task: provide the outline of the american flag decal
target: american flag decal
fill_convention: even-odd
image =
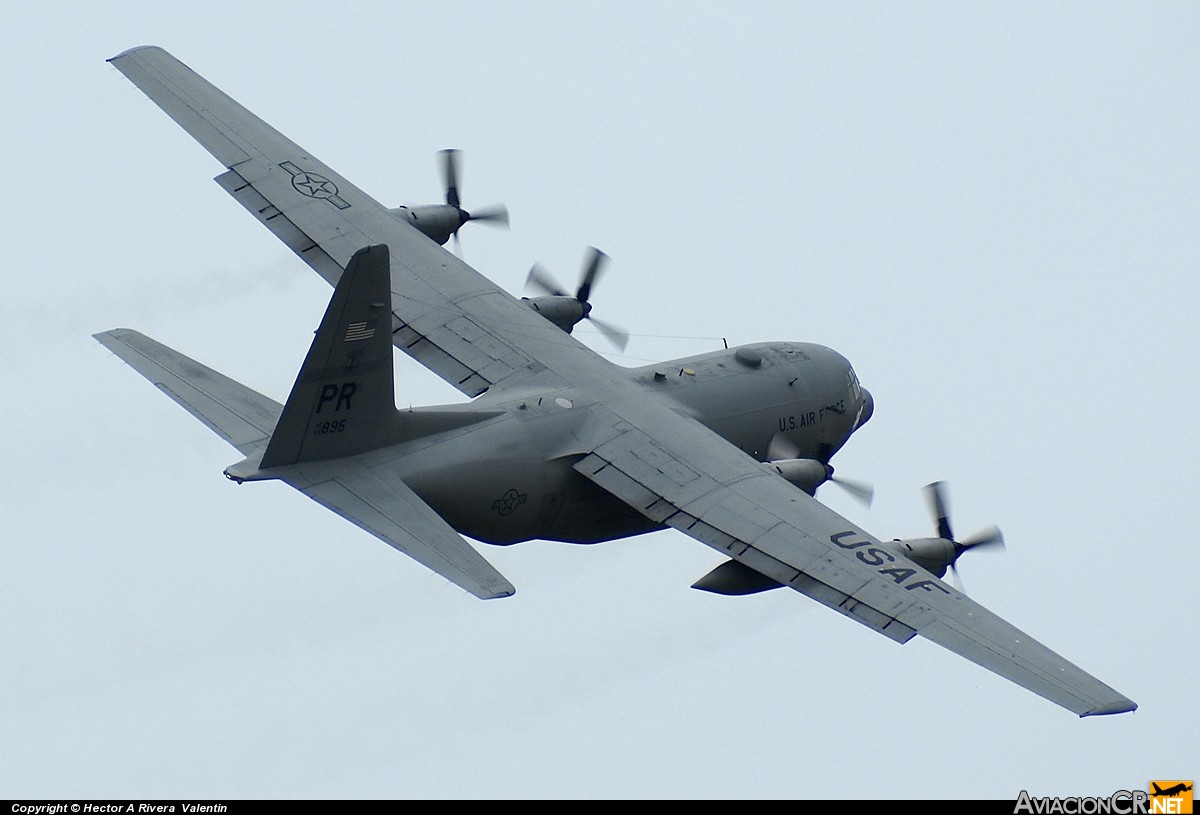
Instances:
[[[345,342],[351,342],[369,339],[374,336],[375,330],[375,320],[367,322],[353,322],[349,324],[345,337]]]

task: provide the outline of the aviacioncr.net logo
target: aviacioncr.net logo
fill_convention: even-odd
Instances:
[[[1153,815],[1190,815],[1193,811],[1193,782],[1189,780],[1161,780],[1150,782],[1150,788],[1149,792],[1151,800],[1149,812]]]
[[[1151,794],[1141,790],[1119,790],[1107,797],[1034,797],[1022,789],[1013,811],[1015,815],[1150,815]]]

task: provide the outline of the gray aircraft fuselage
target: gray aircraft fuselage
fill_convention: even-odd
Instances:
[[[569,389],[556,392],[489,392],[472,401],[471,408],[496,415],[472,425],[398,445],[375,454],[458,532],[488,544],[508,544],[535,539],[591,544],[662,528],[572,469],[587,449],[589,402],[585,395]],[[870,416],[874,406],[870,394],[861,387],[849,362],[837,352],[819,345],[800,343],[767,343],[723,350],[620,372],[683,415],[699,421],[755,459],[764,461],[772,438],[780,434],[797,449],[795,456],[825,463]]]

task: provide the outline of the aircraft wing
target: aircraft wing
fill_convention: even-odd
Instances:
[[[394,344],[468,396],[476,396],[495,384],[526,379],[543,370],[524,345],[509,338],[519,335],[528,341],[563,342],[558,329],[430,239],[389,213],[386,208],[161,48],[148,45],[123,52],[109,61],[228,169],[216,182],[329,283],[335,284],[351,257],[365,245],[388,244],[391,248]],[[365,111],[361,119],[347,123],[347,131],[380,124],[374,111]]]
[[[693,421],[677,417],[657,417],[623,408],[610,425],[615,434],[578,462],[576,470],[651,519],[681,531],[733,559],[903,644],[918,634],[1083,717],[1136,710],[1136,704],[912,562],[883,550],[878,540]]]

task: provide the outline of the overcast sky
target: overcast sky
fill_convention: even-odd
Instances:
[[[1000,798],[1097,795],[1200,774],[1196,591],[1198,346],[1200,6],[1196,3],[605,3],[204,3],[12,4],[0,59],[4,187],[0,261],[9,291],[0,303],[6,428],[0,448],[5,517],[0,563],[0,797],[637,798]],[[1008,551],[964,557],[959,572],[971,596],[1140,704],[1137,713],[1083,720],[919,638],[902,647],[792,591],[725,599],[688,588],[722,557],[674,531],[588,547],[536,542],[482,551],[519,590],[512,599],[482,603],[279,483],[232,485],[220,473],[240,456],[90,338],[117,325],[136,328],[281,401],[285,399],[331,290],[210,180],[223,169],[105,60],[137,44],[160,44],[385,204],[440,202],[436,150],[462,148],[464,206],[508,205],[512,229],[464,228],[465,259],[516,295],[535,260],[572,285],[588,244],[613,257],[592,298],[598,315],[635,335],[617,364],[632,365],[769,339],[821,342],[845,353],[876,400],[875,417],[834,460],[841,474],[875,483],[877,501],[867,510],[828,486],[818,497],[882,538],[933,534],[920,487],[945,478],[960,535],[998,523]],[[460,401],[460,395],[405,356],[396,356],[398,400],[418,405]],[[608,354],[603,338],[580,328],[580,339]]]

